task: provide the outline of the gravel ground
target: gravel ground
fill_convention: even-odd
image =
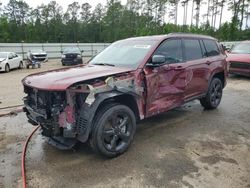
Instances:
[[[179,108],[143,121],[139,124],[134,142],[125,154],[115,159],[106,159],[94,154],[87,144],[79,144],[77,151],[60,151],[47,144],[45,139],[37,132],[32,139],[28,148],[26,165],[27,171],[27,178],[29,187],[145,187],[164,187],[177,188],[181,187],[224,188],[237,188],[250,187],[250,86],[250,78],[234,76],[228,80],[228,84],[224,92],[222,102],[218,109],[211,111],[203,110],[198,101],[191,102]],[[28,124],[24,112],[14,116],[0,118],[0,187],[21,187],[21,155],[22,145],[27,135],[32,131],[33,127]],[[0,79],[10,81],[12,87],[1,81],[1,98],[3,105],[10,104],[19,104],[22,93],[20,83],[11,83],[18,78],[14,78],[15,72],[8,74],[3,74]],[[17,74],[19,79],[27,74],[38,70],[22,70]],[[11,96],[18,96],[19,99],[12,102]]]

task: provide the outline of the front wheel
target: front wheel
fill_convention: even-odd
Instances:
[[[134,135],[136,131],[136,121],[134,113],[130,108],[124,105],[116,104],[115,103],[107,105],[101,109],[95,117],[95,122],[94,122],[91,136],[90,141],[92,148],[99,153],[107,157],[115,157],[123,153],[127,150],[131,143],[133,139]]]
[[[9,64],[6,64],[5,67],[5,71],[6,73],[10,72],[10,68]]]
[[[221,101],[223,90],[223,88],[221,80],[217,78],[213,78],[213,80],[212,80],[208,91],[206,95],[206,96],[201,99],[200,100],[201,105],[206,109],[214,109],[218,107]]]

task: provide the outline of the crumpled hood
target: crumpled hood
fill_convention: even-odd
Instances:
[[[6,58],[0,58],[0,62],[4,61]]]
[[[227,59],[227,61],[232,61],[243,62],[250,63],[250,54],[237,54],[229,53]]]
[[[107,66],[88,65],[86,66],[81,66],[70,68],[59,69],[30,75],[24,78],[22,81],[24,85],[43,90],[64,90],[66,89],[73,84],[79,82],[89,80],[96,78],[99,78],[104,76],[108,76],[121,73],[132,71],[132,69],[126,68],[115,67]]]

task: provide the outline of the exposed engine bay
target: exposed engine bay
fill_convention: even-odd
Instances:
[[[24,105],[25,103],[24,111],[26,112],[29,122],[34,125],[41,125],[42,129],[42,135],[43,135],[49,138],[49,143],[61,149],[69,149],[78,141],[84,142],[87,141],[89,135],[91,123],[94,117],[95,112],[98,106],[105,98],[109,98],[113,96],[126,93],[130,93],[136,97],[140,96],[143,91],[143,87],[137,87],[132,77],[128,75],[123,76],[121,80],[112,77],[108,77],[104,79],[97,79],[76,84],[73,85],[64,91],[47,91],[41,90],[27,86],[24,86],[24,91],[27,95],[24,99]]]

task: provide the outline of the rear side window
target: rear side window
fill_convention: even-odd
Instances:
[[[183,62],[182,50],[182,46],[181,39],[171,39],[164,41],[158,48],[155,52],[154,55],[162,55],[166,57],[166,62],[169,63],[178,63]]]
[[[187,61],[192,60],[201,59],[203,57],[201,47],[199,41],[200,40],[192,39],[184,39],[183,42],[184,42],[184,46],[186,59]]]
[[[203,40],[207,53],[207,56],[215,56],[220,54],[219,48],[218,47],[215,41],[213,40]]]

